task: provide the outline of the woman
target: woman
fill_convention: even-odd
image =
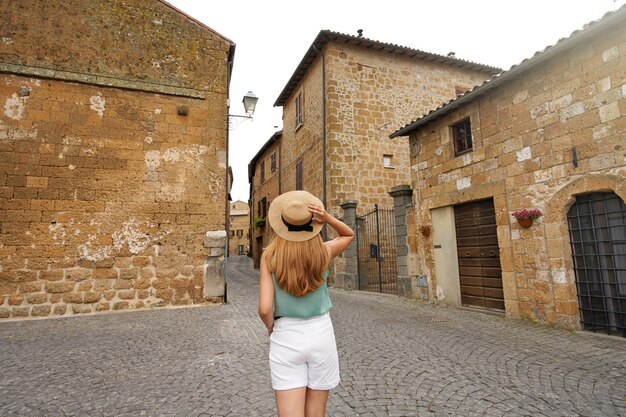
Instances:
[[[339,371],[337,350],[332,323],[328,312],[332,306],[328,293],[327,282],[330,260],[340,254],[353,241],[354,233],[349,227],[326,212],[320,200],[306,191],[292,191],[279,196],[271,204],[268,215],[268,221],[275,235],[261,257],[259,315],[267,328],[270,338],[270,364],[271,376],[279,417],[324,417],[329,390],[339,385]],[[325,244],[319,234],[324,224],[328,224],[339,236]]]

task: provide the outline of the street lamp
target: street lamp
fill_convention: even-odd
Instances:
[[[242,101],[246,115],[242,115],[228,114],[229,117],[232,118],[253,119],[253,115],[258,99],[258,98],[252,91],[248,91],[243,97]],[[235,126],[232,125],[232,120],[229,120],[232,130]]]

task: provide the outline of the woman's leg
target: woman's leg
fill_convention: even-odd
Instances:
[[[329,390],[314,390],[307,387],[306,392],[305,417],[326,417],[326,405],[329,393]]]
[[[305,402],[307,398],[307,387],[302,387],[289,390],[275,390],[275,396],[277,405],[278,417],[305,417]]]

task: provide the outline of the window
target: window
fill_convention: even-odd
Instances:
[[[271,172],[274,172],[276,169],[276,151],[275,151],[271,154],[270,159],[270,168]]]
[[[234,230],[230,230],[230,236],[233,237],[234,237],[235,233],[235,231]]]
[[[267,205],[266,201],[267,201],[265,197],[259,202],[259,216],[265,218],[266,216],[266,211]]]
[[[238,229],[236,232],[238,238],[239,236],[239,238],[243,237],[243,231],[242,229]]]
[[[244,245],[238,245],[238,255],[244,255]]]
[[[265,161],[261,161],[260,168],[260,181],[262,184],[265,180]]]
[[[472,143],[471,128],[470,119],[468,118],[452,126],[455,156],[468,152],[472,150]]]
[[[384,155],[383,156],[383,166],[386,168],[392,168],[392,165],[393,155],[386,154]]]
[[[296,97],[295,102],[295,125],[296,129],[300,127],[303,123],[303,108],[302,91],[300,91]]]
[[[302,190],[303,171],[302,166],[302,159],[299,159],[296,163],[296,178],[295,189],[298,190]]]

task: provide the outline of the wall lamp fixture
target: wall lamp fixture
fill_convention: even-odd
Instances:
[[[233,129],[236,125],[233,126],[233,118],[238,118],[245,119],[240,122],[237,125],[247,119],[253,119],[253,115],[257,104],[258,98],[252,91],[248,91],[243,97],[242,101],[246,115],[242,115],[228,114],[230,128]]]

